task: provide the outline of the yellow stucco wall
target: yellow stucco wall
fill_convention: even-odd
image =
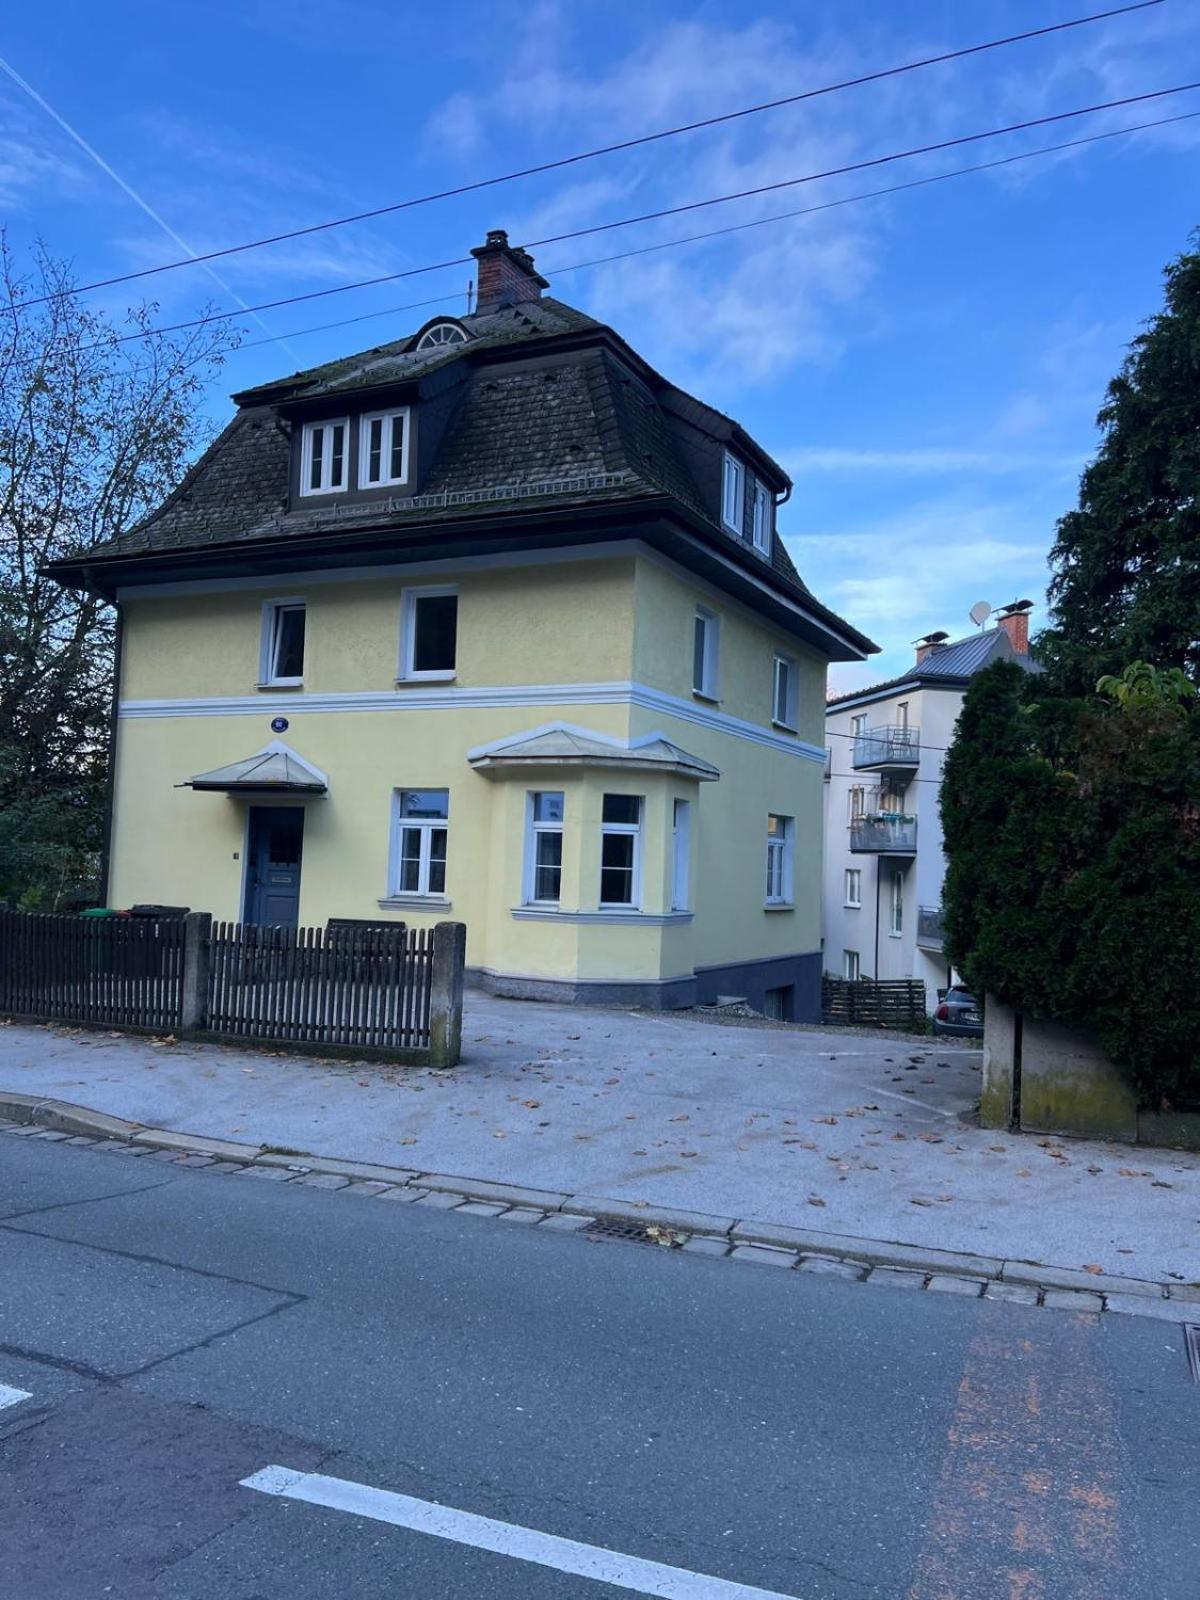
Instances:
[[[304,802],[306,814],[299,920],[320,925],[330,916],[394,917],[420,927],[449,916],[467,922],[469,964],[501,974],[550,978],[653,980],[683,977],[694,969],[819,948],[822,764],[714,726],[713,712],[741,718],[770,734],[771,656],[781,646],[799,662],[799,736],[820,742],[825,664],[781,633],[649,558],[627,557],[500,570],[458,569],[414,581],[459,584],[458,670],[454,683],[417,702],[414,688],[395,685],[403,578],[394,576],[136,598],[127,602],[122,702],[156,702],[156,714],[123,716],[119,729],[110,903],[177,902],[237,920],[242,909],[248,801],[173,787],[195,774],[248,756],[276,736],[329,775],[329,795]],[[643,911],[657,917],[670,912],[671,815],[675,797],[692,800],[692,919],[659,924],[568,922],[521,917],[527,791],[535,788],[561,789],[566,797],[561,910],[586,913],[598,907],[601,796],[615,791],[643,795]],[[621,740],[657,731],[719,768],[721,781],[696,784],[673,775],[594,769],[484,776],[467,765],[467,750],[560,720]],[[393,794],[400,787],[447,788],[450,804],[446,908],[380,910],[387,893]],[[292,595],[308,602],[304,691],[256,697],[262,601]],[[709,707],[691,696],[691,625],[698,601],[721,615],[721,704]],[[766,827],[770,811],[795,818],[794,910],[764,910]],[[570,686],[630,682],[680,698],[677,710],[572,699]],[[469,705],[453,699],[458,690],[534,684],[564,685],[551,704]],[[363,691],[395,696],[390,708],[328,710],[307,704],[307,696]],[[212,715],[202,700],[231,696],[240,704]],[[269,728],[282,700],[290,726],[281,736]],[[187,700],[188,715],[176,714],[169,702]]]

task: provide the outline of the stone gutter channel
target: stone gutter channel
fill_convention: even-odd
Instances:
[[[402,1168],[283,1151],[141,1125],[64,1101],[0,1092],[0,1134],[92,1147],[119,1156],[155,1159],[188,1168],[319,1188],[387,1202],[412,1203],[556,1231],[585,1231],[611,1224],[637,1229],[647,1242],[689,1253],[905,1289],[934,1291],[1076,1312],[1129,1314],[1180,1324],[1200,1324],[1200,1285],[1101,1275],[1036,1263],[928,1248],[582,1194],[572,1194]]]

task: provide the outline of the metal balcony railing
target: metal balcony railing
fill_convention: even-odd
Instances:
[[[918,906],[916,942],[919,947],[935,951],[942,951],[944,942],[943,912],[941,907],[932,907]]]
[[[887,768],[915,768],[919,765],[920,747],[919,728],[910,726],[882,725],[855,735],[852,752],[852,766],[856,769]]]
[[[850,848],[852,853],[865,853],[903,855],[916,854],[917,821],[915,816],[898,813],[880,813],[852,818],[850,826]]]

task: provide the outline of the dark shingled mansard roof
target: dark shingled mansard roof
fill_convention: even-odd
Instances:
[[[1016,651],[1004,629],[995,627],[937,647],[905,673],[891,680],[834,696],[827,701],[827,714],[848,702],[884,695],[903,686],[932,687],[962,687],[977,673],[997,661],[1010,660],[1025,670],[1036,674],[1043,670],[1027,653]]]
[[[671,416],[682,418],[718,440],[730,440],[778,492],[791,486],[785,472],[732,420],[665,382],[608,327],[556,299],[545,297],[486,314],[431,319],[457,322],[469,336],[464,342],[416,350],[419,332],[235,394],[238,411],[163,504],[129,532],[54,565],[60,577],[77,576],[81,567],[100,570],[108,560],[286,540],[294,535],[434,524],[498,510],[597,508],[665,496],[733,546],[744,544],[719,527],[685,460]],[[417,494],[370,501],[330,496],[317,507],[291,501],[292,438],[305,404],[416,382],[421,383],[418,405],[447,412],[445,430]],[[779,588],[869,650],[870,642],[813,598],[776,534],[769,567]]]

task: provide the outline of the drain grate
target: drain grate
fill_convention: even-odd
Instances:
[[[1193,1381],[1200,1383],[1200,1325],[1185,1324],[1183,1328],[1190,1369]]]
[[[613,1218],[600,1218],[587,1228],[587,1237],[596,1240],[626,1242],[659,1247],[679,1248],[687,1240],[687,1235],[657,1224],[645,1224]]]

